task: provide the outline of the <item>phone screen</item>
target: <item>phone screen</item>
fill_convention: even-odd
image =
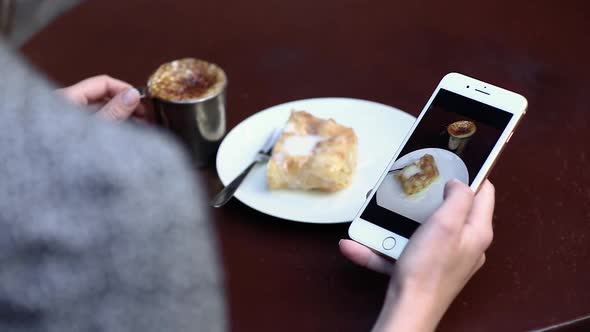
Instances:
[[[441,88],[426,111],[383,181],[362,214],[361,218],[405,237],[409,238],[422,222],[426,221],[442,203],[445,183],[454,178],[470,185],[476,177],[511,120],[513,114]]]

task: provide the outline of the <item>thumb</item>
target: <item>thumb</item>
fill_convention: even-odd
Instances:
[[[103,107],[99,110],[99,114],[105,118],[109,120],[117,121],[121,121],[127,119],[134,111],[140,103],[140,95],[138,91],[134,88],[130,88],[124,91],[123,91],[118,94],[112,99]]]

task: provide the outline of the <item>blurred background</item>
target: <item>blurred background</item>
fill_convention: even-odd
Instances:
[[[495,1],[307,0],[205,1],[185,0],[0,0],[0,32],[35,66],[58,85],[66,86],[89,76],[106,73],[136,85],[144,84],[150,73],[162,63],[189,55],[214,61],[223,67],[231,81],[228,103],[227,127],[231,128],[258,111],[291,100],[328,96],[344,96],[381,102],[417,115],[442,76],[454,70],[527,95],[530,111],[491,175],[498,191],[494,229],[495,238],[485,267],[466,287],[440,324],[440,331],[521,331],[538,329],[566,331],[563,324],[583,321],[580,331],[590,331],[590,245],[588,227],[590,216],[590,174],[588,167],[590,64],[589,24],[590,3],[586,0]],[[314,225],[280,222],[235,201],[223,210],[203,210],[203,217],[212,219],[220,237],[233,331],[276,331],[278,325],[285,331],[368,331],[382,305],[387,279],[355,267],[340,256],[335,245],[346,232],[347,225]],[[198,172],[199,187],[206,188],[211,197],[221,188],[214,168]]]
[[[44,27],[55,18],[66,11],[80,3],[83,0],[0,0],[0,32],[11,45],[18,47],[27,41],[31,36]]]

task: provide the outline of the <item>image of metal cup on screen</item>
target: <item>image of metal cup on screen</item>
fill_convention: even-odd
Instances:
[[[448,148],[452,151],[459,155],[461,155],[477,129],[475,123],[471,121],[457,121],[452,123],[447,126],[447,132],[449,136]]]
[[[380,186],[376,195],[376,201],[379,206],[421,223],[425,221],[442,204],[444,187],[446,182],[452,179],[457,179],[465,183],[469,182],[469,174],[464,161],[454,153],[445,149],[435,148],[426,148],[413,151],[399,158],[392,167],[387,177]]]

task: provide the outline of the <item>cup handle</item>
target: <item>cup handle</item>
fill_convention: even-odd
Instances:
[[[158,108],[154,99],[149,95],[149,91],[146,86],[134,86],[134,88],[138,91],[140,95],[140,98],[143,102],[143,100],[147,99],[152,101],[153,109],[154,110],[156,123],[161,126],[164,126],[166,122],[163,118],[163,115]]]
[[[149,98],[147,87],[143,86],[135,86],[134,88],[139,92],[140,96],[141,99],[148,98]]]

